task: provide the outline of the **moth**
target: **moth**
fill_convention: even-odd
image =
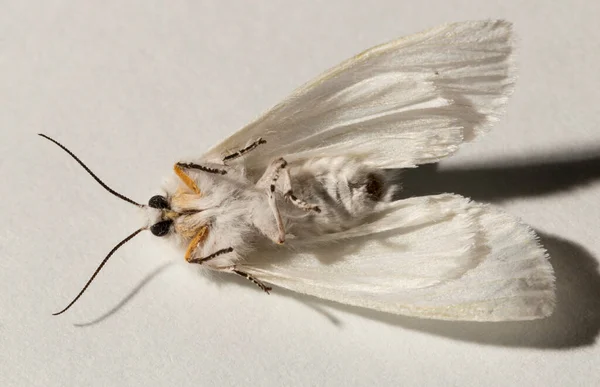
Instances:
[[[109,192],[147,211],[148,223],[114,247],[75,299],[57,315],[67,310],[84,292],[115,250],[145,229],[178,245],[188,263],[247,278],[268,294],[273,285],[336,302],[397,314],[436,319],[483,321],[528,320],[550,316],[555,306],[554,274],[548,256],[534,232],[516,218],[495,207],[478,203],[452,193],[392,200],[400,185],[385,172],[390,168],[401,169],[436,162],[456,152],[462,143],[471,141],[496,121],[513,89],[515,78],[511,24],[500,19],[447,24],[372,48],[336,66],[294,92],[287,99],[197,159],[178,161],[162,195],[152,196],[147,205],[137,203],[109,188],[64,146],[42,134],[68,152]]]

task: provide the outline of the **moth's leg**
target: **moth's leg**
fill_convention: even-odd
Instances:
[[[294,205],[306,211],[310,211],[321,212],[320,208],[316,205],[310,204],[300,199],[294,195],[291,185],[291,178],[288,169],[286,169],[287,163],[282,157],[273,161],[269,166],[263,175],[257,183],[257,187],[263,187],[268,185],[269,192],[273,192],[277,191],[283,195],[285,199],[289,200]]]
[[[261,138],[258,138],[258,139],[249,145],[224,157],[223,160],[224,163],[235,159],[241,157],[245,154],[255,149],[260,145],[266,143],[266,141]]]
[[[233,248],[232,247],[228,247],[228,248],[221,249],[205,257],[199,258],[188,259],[188,263],[202,264],[205,262],[209,261],[223,254],[225,254],[233,252]]]
[[[261,211],[255,212],[252,217],[252,222],[255,228],[263,235],[276,244],[283,244],[285,240],[285,226],[278,208],[277,203],[274,199],[274,195],[269,192],[266,192],[268,201],[271,212]]]
[[[285,242],[285,229],[278,206],[276,201],[275,194],[276,189],[275,184],[279,176],[279,172],[287,163],[286,161],[280,158],[270,163],[263,175],[256,184],[257,188],[265,189],[268,198],[268,202],[275,219],[277,227],[277,237],[275,238],[273,234],[272,225],[265,222],[264,220],[260,219],[255,220],[255,225],[268,237],[276,243],[281,244]]]
[[[320,214],[321,210],[317,205],[308,203],[300,199],[294,195],[291,185],[291,178],[288,170],[283,168],[280,172],[280,178],[277,185],[276,185],[279,190],[279,192],[283,194],[285,199],[289,200],[293,204],[297,207],[305,211],[314,211]]]
[[[228,253],[233,251],[233,248],[229,247],[229,248],[219,250],[213,253],[206,257],[200,258],[192,258],[197,248],[205,241],[208,236],[208,226],[202,226],[198,231],[194,237],[190,242],[186,251],[185,256],[186,261],[190,263],[196,263],[201,264],[222,254]]]
[[[173,168],[175,173],[185,185],[195,193],[200,194],[201,192],[197,185],[189,175],[187,175],[179,165],[180,164],[175,164]]]
[[[249,274],[239,270],[238,271],[235,265],[228,270],[232,273],[236,274],[245,278],[251,281],[252,282],[268,294],[272,289],[272,288],[266,285],[254,277]]]
[[[317,205],[310,204],[300,199],[294,195],[291,184],[291,178],[287,167],[286,169],[287,163],[284,159],[279,159],[274,162],[276,166],[272,174],[271,186],[271,190],[276,190],[284,196],[284,198],[288,200],[297,207],[306,211],[314,211],[320,214],[321,210]]]
[[[197,185],[194,181],[183,169],[198,169],[210,173],[215,173],[224,174],[227,172],[224,170],[220,170],[206,167],[191,163],[176,163],[173,168],[175,173],[186,186],[196,194],[201,194],[201,191]]]
[[[281,171],[285,169],[287,165],[287,160],[286,162],[283,158],[279,158],[272,161],[266,169],[263,175],[255,185],[259,188],[266,188],[275,190],[277,181],[278,181]]]
[[[198,170],[209,173],[214,174],[218,174],[223,175],[227,174],[227,170],[218,168],[213,168],[194,163],[188,163],[178,162],[175,166],[175,168],[184,169],[191,169]]]
[[[285,240],[285,228],[281,216],[279,209],[277,205],[274,193],[275,189],[272,185],[267,191],[269,205],[273,214],[275,218],[278,234],[278,238],[274,241],[279,244],[283,244]]]

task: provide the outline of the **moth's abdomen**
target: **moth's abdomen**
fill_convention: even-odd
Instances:
[[[389,185],[381,170],[371,167],[356,159],[349,157],[329,157],[310,160],[301,165],[293,166],[290,171],[292,180],[292,187],[296,196],[309,203],[318,205],[321,210],[320,214],[299,214],[293,211],[291,218],[291,232],[298,235],[312,235],[337,232],[353,227],[370,214],[379,202],[386,201],[388,197]]]

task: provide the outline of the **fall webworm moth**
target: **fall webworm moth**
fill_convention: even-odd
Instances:
[[[387,312],[429,318],[478,321],[527,320],[550,316],[555,302],[553,270],[533,231],[515,218],[493,207],[476,203],[457,195],[445,194],[390,201],[396,187],[383,172],[383,168],[405,168],[435,162],[454,153],[460,145],[485,131],[497,118],[514,86],[511,24],[500,19],[449,24],[372,48],[346,61],[295,91],[290,97],[197,159],[178,162],[163,195],[152,196],[147,206],[135,202],[105,186],[75,155],[51,138],[81,164],[105,188],[118,197],[146,210],[150,222],[114,247],[76,298],[59,313],[64,312],[80,297],[115,250],[144,229],[181,246],[188,262],[246,277],[268,293],[271,284],[329,300]]]

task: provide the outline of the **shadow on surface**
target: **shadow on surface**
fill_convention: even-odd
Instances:
[[[500,202],[507,199],[546,195],[570,190],[600,180],[600,149],[578,153],[578,158],[574,160],[566,160],[565,155],[556,155],[554,162],[547,158],[531,161],[526,164],[517,161],[491,165],[441,169],[435,164],[426,165],[413,169],[402,170],[400,178],[404,190],[398,194],[398,199],[413,196],[419,196],[443,193],[456,193],[478,201],[487,202]],[[395,170],[388,170],[393,174]]]
[[[72,324],[77,327],[87,327],[92,326],[101,322],[110,317],[116,313],[123,307],[133,299],[142,289],[145,286],[151,281],[168,268],[174,264],[174,262],[168,262],[159,266],[153,270],[142,279],[122,300],[109,310],[105,313],[93,320],[83,323]]]

